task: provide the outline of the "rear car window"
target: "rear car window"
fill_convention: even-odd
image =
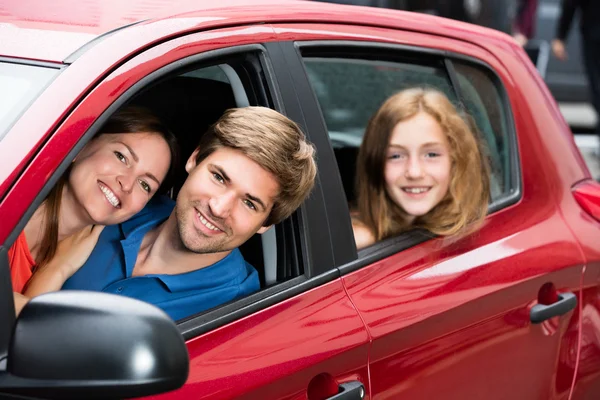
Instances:
[[[459,88],[453,87],[445,65],[441,61],[425,63],[362,59],[346,57],[304,57],[305,66],[309,79],[318,99],[336,157],[346,196],[351,206],[355,200],[355,178],[356,156],[369,120],[387,98],[401,90],[414,86],[431,87],[443,92],[457,107],[463,108],[473,121],[481,138],[492,167],[490,194],[492,203],[511,195],[511,158],[509,132],[502,94],[490,73],[483,68],[459,61],[453,61]],[[461,92],[458,100],[457,88]]]
[[[13,124],[32,102],[43,90],[47,85],[60,71],[59,69],[40,66],[36,66],[12,63],[0,62],[0,97],[0,141],[3,138]]]

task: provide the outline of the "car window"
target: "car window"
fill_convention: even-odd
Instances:
[[[26,65],[13,63],[0,63],[0,93],[3,93],[0,97],[0,141],[10,127],[18,117],[41,92],[48,83],[59,73],[59,69],[39,66]]]
[[[400,90],[416,86],[436,88],[444,93],[458,107],[463,109],[472,119],[480,135],[492,167],[491,188],[491,198],[492,202],[508,194],[510,187],[510,150],[505,113],[499,88],[482,68],[459,62],[454,63],[460,88],[453,87],[445,66],[441,60],[437,63],[399,62],[332,57],[309,57],[304,58],[307,74],[318,100],[336,156],[340,174],[349,204],[353,205],[355,200],[354,185],[357,152],[369,120],[386,99]],[[457,92],[461,95],[460,101]]]
[[[462,102],[474,120],[486,145],[492,168],[491,183],[491,200],[495,201],[507,195],[510,189],[510,166],[511,158],[507,120],[507,116],[503,104],[503,100],[499,85],[493,82],[493,76],[487,71],[479,67],[461,62],[453,62],[458,78]]]
[[[456,101],[456,96],[450,85],[447,75],[441,66],[431,66],[375,60],[346,59],[338,58],[311,58],[304,59],[309,78],[318,98],[329,133],[330,138],[334,147],[352,146],[359,147],[365,128],[370,118],[387,98],[403,88],[419,85],[432,86],[441,90],[452,99]]]

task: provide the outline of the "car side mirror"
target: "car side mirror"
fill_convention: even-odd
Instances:
[[[61,291],[47,294],[32,299],[22,310],[16,322],[7,358],[6,373],[0,373],[0,393],[8,393],[48,397],[105,398],[118,398],[144,396],[176,389],[185,383],[189,369],[189,359],[185,343],[174,322],[163,312],[150,304],[126,297],[97,292]]]

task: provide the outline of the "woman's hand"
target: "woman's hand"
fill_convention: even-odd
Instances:
[[[96,244],[99,236],[105,226],[95,225],[84,228],[79,232],[63,240],[58,244],[56,253],[52,259],[45,265],[35,272],[28,284],[24,293],[28,297],[33,297],[48,292],[60,290],[65,281],[71,277],[85,262],[88,258]]]

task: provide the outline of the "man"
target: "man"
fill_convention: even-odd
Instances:
[[[600,120],[600,1],[596,0],[562,0],[562,7],[556,37],[552,42],[552,49],[555,56],[561,60],[567,60],[567,55],[564,43],[568,34],[575,12],[579,9],[579,20],[582,42],[582,52],[591,92],[592,104],[596,112],[597,120]],[[600,130],[597,125],[596,133],[600,134]]]
[[[144,300],[161,308],[175,320],[181,319],[259,290],[259,282],[256,270],[244,261],[238,247],[256,233],[262,233],[293,213],[300,205],[313,187],[316,171],[313,146],[309,144],[296,124],[276,111],[261,107],[229,109],[202,137],[198,147],[189,158],[185,166],[188,176],[178,194],[176,203],[166,198],[155,199],[140,213],[125,223],[104,228],[96,246],[85,264],[63,285],[63,289],[94,290],[120,294]]]

